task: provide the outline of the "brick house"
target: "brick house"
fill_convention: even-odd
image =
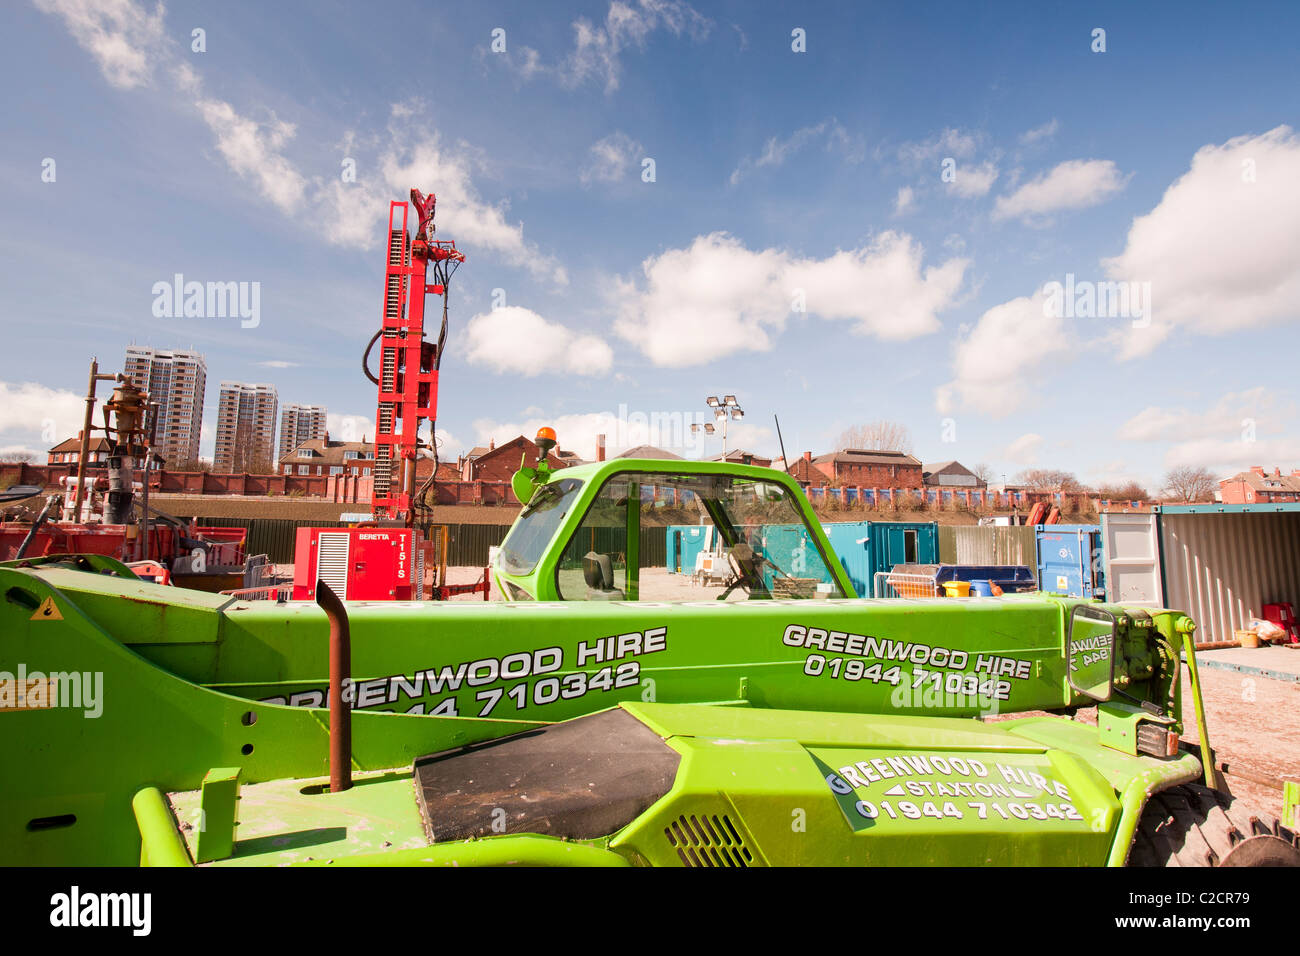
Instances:
[[[844,449],[839,451],[811,458],[811,462],[836,486],[875,488],[922,488],[922,463],[908,453],[896,451],[857,449]]]
[[[640,445],[629,449],[615,457],[620,458],[636,458],[662,460],[682,460],[681,456],[673,452],[651,445]]]
[[[1240,504],[1278,502],[1300,502],[1300,469],[1295,469],[1288,475],[1282,475],[1279,467],[1270,476],[1262,466],[1254,466],[1249,470],[1219,481],[1221,499],[1224,504]]]
[[[374,445],[364,440],[356,442],[332,441],[326,431],[324,438],[307,440],[279,459],[279,473],[286,475],[312,476],[323,475],[351,475],[371,478],[374,465]]]
[[[821,488],[829,485],[831,480],[818,466],[813,463],[813,457],[811,452],[805,452],[802,458],[795,460],[788,469],[789,473],[805,491],[813,487]]]
[[[460,460],[459,479],[466,481],[509,481],[520,466],[521,458],[526,455],[528,464],[534,465],[538,459],[540,448],[531,440],[521,435],[498,447],[493,440],[487,447],[477,446]],[[548,456],[548,462],[552,469],[563,468],[574,460],[572,455],[561,450],[553,450]]]
[[[962,489],[984,489],[988,483],[982,480],[969,469],[955,460],[923,464],[922,469],[923,484],[927,487]]]
[[[761,467],[773,467],[773,459],[763,456],[748,452],[742,449],[734,449],[726,453],[725,460],[723,456],[714,457],[713,461],[724,461],[733,464],[751,465]]]
[[[81,432],[78,436],[64,440],[47,451],[47,464],[77,464],[80,452]],[[87,461],[88,467],[104,466],[111,451],[110,442],[104,436],[94,436],[89,440]]]

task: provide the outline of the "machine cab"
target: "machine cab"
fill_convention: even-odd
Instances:
[[[515,482],[516,494],[525,505],[500,548],[492,571],[505,600],[632,601],[753,600],[779,598],[853,598],[854,590],[797,484],[787,475],[771,469],[727,463],[647,459],[618,459],[553,471],[522,468]],[[670,526],[699,525],[706,545],[693,566],[669,575],[661,555]]]

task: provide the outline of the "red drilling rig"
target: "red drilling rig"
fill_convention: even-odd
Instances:
[[[437,449],[436,436],[438,372],[447,334],[448,286],[452,273],[466,259],[451,240],[434,240],[435,196],[411,189],[411,202],[391,202],[386,240],[387,251],[384,308],[381,327],[370,340],[363,359],[363,369],[378,389],[372,510],[376,519],[402,520],[406,527],[417,527],[417,516],[427,519],[429,505],[422,499],[436,476]],[[415,488],[420,423],[426,419],[430,425],[429,448],[434,456],[435,468],[423,486]],[[442,297],[442,320],[436,343],[425,339],[425,299],[430,294]],[[380,344],[379,375],[371,373],[368,360],[377,340]],[[415,236],[410,236],[408,222],[412,205],[419,219]],[[435,282],[427,283],[431,269]]]
[[[412,188],[409,202],[391,201],[385,235],[386,257],[384,299],[381,325],[368,342],[361,361],[364,373],[378,387],[371,523],[350,529],[300,528],[297,533],[293,597],[313,600],[316,580],[325,580],[344,599],[423,599],[425,568],[435,569],[430,596],[436,599],[480,591],[488,598],[488,575],[473,583],[452,585],[445,581],[447,545],[446,529],[434,527],[429,493],[436,481],[438,461],[436,430],[438,374],[448,329],[448,287],[451,276],[465,259],[453,241],[434,239],[436,197]],[[426,296],[441,296],[441,322],[436,342],[425,339]],[[417,487],[421,448],[430,450],[432,467],[426,479]],[[418,438],[422,421],[429,421],[429,439],[426,445]],[[371,371],[370,360],[377,342],[379,346],[378,373]],[[415,235],[410,234],[412,211],[417,219]]]

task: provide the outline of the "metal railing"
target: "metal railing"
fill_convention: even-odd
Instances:
[[[943,596],[937,580],[932,576],[923,574],[880,571],[875,573],[873,583],[873,596],[879,598],[903,598],[936,597]]]

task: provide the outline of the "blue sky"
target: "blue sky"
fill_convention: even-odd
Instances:
[[[89,357],[117,369],[127,343],[202,350],[208,362],[207,455],[221,379],[275,383],[282,401],[327,404],[337,431],[372,432],[374,391],[357,366],[380,311],[385,204],[414,185],[439,194],[438,229],[469,256],[452,285],[452,329],[439,402],[443,455],[554,423],[565,446],[590,457],[598,431],[615,447],[647,440],[676,445],[707,394],[736,393],[748,414],[731,428],[730,444],[775,455],[778,413],[789,453],[829,451],[845,427],[886,418],[908,426],[920,459],[989,463],[996,476],[1031,467],[1065,468],[1089,483],[1133,477],[1155,486],[1171,465],[1300,467],[1295,367],[1300,313],[1300,59],[1293,54],[1300,9],[1290,4],[830,4],[808,10],[756,3],[390,4],[268,4],[41,0],[0,10],[0,78],[6,91],[0,152],[0,304],[8,346],[0,355],[0,449],[45,449],[45,433],[72,434]],[[152,286],[178,273],[190,280],[260,283],[260,319],[154,317]],[[1053,306],[1044,287],[1068,278],[1149,297],[1146,317]],[[669,433],[647,433],[636,424],[654,417]],[[718,440],[684,453],[719,453]]]

